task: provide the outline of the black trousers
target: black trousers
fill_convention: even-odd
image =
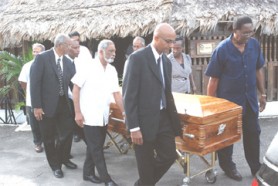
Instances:
[[[68,153],[66,149],[66,145],[65,144],[69,143],[69,140],[72,140],[71,135],[72,137],[73,125],[73,120],[65,97],[61,96],[59,100],[59,101],[56,113],[53,117],[49,117],[43,116],[43,118],[39,123],[46,155],[48,162],[52,170],[60,169],[63,162],[66,162],[68,159]],[[55,139],[58,138],[57,140]]]
[[[95,166],[97,170],[100,178],[103,182],[109,182],[111,179],[109,174],[108,173],[106,164],[104,156],[103,147],[105,140],[106,136],[107,126],[99,127],[101,126],[92,126],[84,125],[84,132],[87,143],[86,159],[85,160],[83,170],[83,175],[94,175],[95,173]]]
[[[30,106],[26,106],[27,117],[27,121],[28,120],[31,127],[32,132],[33,136],[33,141],[35,145],[41,145],[42,143],[42,139],[40,130],[39,123],[36,119],[33,112],[32,108]]]
[[[73,111],[73,119],[74,123],[73,134],[74,134],[78,135],[86,144],[86,141],[84,133],[83,128],[79,127],[77,123],[75,122],[75,118],[74,105],[73,100],[70,99],[69,102],[70,100],[70,105]]]
[[[74,118],[75,118],[74,107],[73,102],[71,99],[69,100],[71,108],[73,111],[72,116],[73,122],[72,120],[73,126],[73,133],[70,137],[71,139],[70,141],[69,139],[65,145],[65,151],[66,149],[68,156],[68,160],[70,157],[71,150],[72,144],[73,134],[79,134],[78,135],[86,144],[86,140],[84,134],[83,128],[79,127],[77,123],[76,125]]]
[[[169,117],[167,112],[164,110],[160,112],[160,124],[158,133],[154,141],[143,141],[143,145],[135,145],[134,147],[139,175],[139,180],[134,185],[151,186],[155,185],[171,166],[177,158],[174,133],[172,129]]]
[[[244,147],[245,157],[253,174],[257,172],[259,169],[261,164],[260,161],[260,135],[261,131],[260,126],[258,120],[258,113],[255,113],[252,109],[248,102],[247,104],[245,113],[243,113],[242,123],[243,135],[243,145]],[[232,160],[233,149],[233,145],[232,145],[218,151],[218,155],[220,167],[225,171],[236,167],[235,163]]]

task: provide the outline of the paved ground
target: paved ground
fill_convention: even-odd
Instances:
[[[82,180],[82,170],[85,153],[85,146],[83,142],[73,143],[72,155],[75,157],[71,160],[79,165],[77,170],[69,170],[62,166],[65,176],[63,179],[58,179],[54,177],[47,163],[44,153],[36,153],[33,148],[31,131],[15,131],[18,126],[5,124],[0,126],[0,186],[12,186],[16,185],[25,186],[81,186],[94,185]],[[113,145],[110,149],[105,150],[105,154],[109,172],[114,180],[121,186],[132,186],[137,177],[136,163],[133,150],[129,150],[126,155],[121,155]],[[251,185],[252,177],[244,157],[242,145],[242,142],[237,142],[235,146],[234,158],[239,170],[244,178],[242,182],[236,182],[226,177],[223,172],[219,169],[218,164],[215,168],[218,170],[217,181],[212,185],[219,186],[246,186]],[[262,157],[275,134],[278,130],[278,118],[265,118],[260,120],[262,129],[261,142],[261,147]],[[184,175],[180,166],[176,162],[157,185],[160,186],[175,186],[181,184]],[[190,185],[194,186],[209,185],[206,181],[204,175],[200,175],[193,178]],[[197,156],[192,156],[191,161],[193,172],[197,169],[203,169],[204,165]]]

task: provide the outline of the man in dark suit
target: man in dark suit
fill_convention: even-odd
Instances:
[[[71,169],[75,169],[78,167],[68,159],[68,154],[65,148],[65,146],[71,138],[73,127],[72,111],[70,109],[68,94],[68,89],[70,81],[74,74],[74,70],[70,60],[64,56],[68,51],[71,44],[71,39],[66,35],[60,34],[56,36],[54,43],[54,48],[47,51],[36,56],[35,60],[31,67],[30,76],[30,83],[31,101],[35,117],[39,122],[47,159],[50,166],[53,171],[55,177],[60,178],[64,177],[61,168],[62,164]]]
[[[137,51],[130,55],[125,77],[123,81],[123,90],[124,106],[126,114],[126,123],[130,132],[132,141],[134,143],[134,147],[137,163],[139,175],[139,180],[136,181],[135,185],[155,185],[167,171],[176,159],[175,136],[181,135],[181,130],[180,123],[174,102],[173,96],[171,92],[171,64],[164,52],[168,51],[175,41],[176,35],[174,30],[168,23],[163,23],[158,25],[155,29],[152,43],[145,48]]]

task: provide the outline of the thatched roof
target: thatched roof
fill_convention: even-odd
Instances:
[[[0,48],[17,46],[24,40],[35,40],[42,41],[48,39],[52,40],[57,33],[68,33],[74,30],[79,31],[82,36],[82,40],[89,38],[109,38],[115,36],[122,37],[139,35],[144,36],[150,34],[158,23],[165,22],[169,22],[174,26],[176,30],[184,35],[189,35],[195,30],[199,28],[202,32],[213,30],[219,21],[227,21],[232,20],[234,16],[239,15],[246,14],[252,17],[257,27],[262,26],[262,33],[278,35],[278,13],[277,0],[210,0],[100,0],[96,1],[84,0],[73,1],[61,0],[1,0],[0,5]]]
[[[213,30],[219,22],[232,22],[234,18],[240,15],[247,15],[251,17],[256,29],[261,28],[261,34],[274,35],[278,35],[278,0],[215,0],[177,0],[178,3],[174,6],[173,11],[171,18],[174,27],[176,28],[177,32],[181,32],[182,35],[190,35],[197,28],[199,28],[200,32],[205,32]]]

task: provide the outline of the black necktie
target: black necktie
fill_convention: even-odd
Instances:
[[[73,67],[74,71],[74,73],[76,73],[76,69],[74,60],[72,60]],[[71,91],[73,91],[73,84],[70,80],[70,82],[69,86]]]
[[[57,64],[58,73],[59,85],[59,95],[62,96],[64,95],[63,82],[63,73],[60,63],[61,59],[59,58],[58,57]]]
[[[75,74],[76,72],[76,68],[74,60],[72,62],[74,70]]]
[[[160,79],[163,85],[162,88],[161,92],[162,90],[161,102],[162,100],[162,107],[165,108],[166,108],[166,100],[165,89],[165,85],[164,80],[162,76],[161,67],[160,68],[161,64],[161,59],[160,56],[157,60],[157,64],[160,77]]]

